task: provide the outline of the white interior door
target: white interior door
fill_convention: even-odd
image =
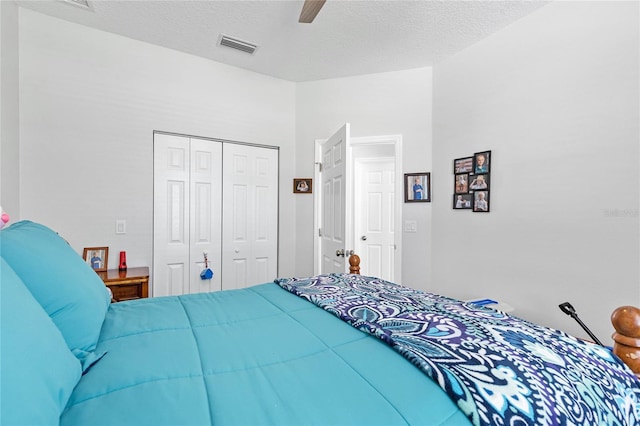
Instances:
[[[317,200],[320,206],[316,220],[319,226],[319,243],[315,264],[316,273],[324,274],[334,272],[348,272],[348,264],[345,260],[346,245],[350,242],[349,237],[351,231],[345,218],[351,214],[351,207],[347,200],[351,200],[350,189],[347,180],[349,170],[348,147],[351,126],[347,123],[331,137],[319,145],[319,156],[321,164],[320,179],[320,185],[317,185]]]
[[[223,244],[222,259],[224,279],[222,289],[243,288],[252,285],[271,281],[277,277],[278,215],[278,150],[253,146],[234,144],[225,144],[223,148]]]
[[[356,252],[361,257],[361,274],[378,277],[388,281],[395,282],[395,179],[394,158],[370,158],[356,160],[354,173],[355,177],[355,187],[359,189],[354,193],[355,205],[355,219],[354,228]]]

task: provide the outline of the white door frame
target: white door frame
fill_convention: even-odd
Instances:
[[[395,167],[395,187],[394,226],[395,230],[394,237],[396,247],[394,263],[395,267],[394,275],[397,283],[402,283],[402,211],[404,191],[403,183],[402,162],[402,135],[385,135],[381,136],[357,137],[350,138],[349,144],[346,149],[350,151],[354,146],[375,145],[393,145],[394,149]],[[320,240],[318,232],[320,216],[319,192],[317,189],[314,193],[314,274],[317,274],[320,269]],[[315,159],[314,178],[315,182],[320,182],[321,144],[327,139],[319,139],[315,141]],[[355,247],[354,235],[350,236],[351,241],[346,241],[346,250]],[[347,176],[348,184],[353,185],[354,181],[353,176]],[[352,222],[354,217],[350,217],[345,219]],[[353,156],[349,155],[353,163],[354,161]],[[353,193],[353,187],[352,189],[347,193]],[[346,201],[352,203],[353,199]],[[351,170],[355,169],[353,164]],[[354,208],[350,210],[354,213]]]

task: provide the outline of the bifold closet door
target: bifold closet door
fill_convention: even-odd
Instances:
[[[278,150],[237,144],[225,144],[223,146],[223,230],[222,241],[223,289],[243,288],[255,284],[273,281],[277,274],[278,226]]]
[[[154,134],[154,250],[152,292],[153,297],[221,290],[221,241],[222,143],[214,141],[174,135]],[[207,251],[208,265],[214,272],[213,280],[201,280],[200,274],[204,267],[204,251]]]

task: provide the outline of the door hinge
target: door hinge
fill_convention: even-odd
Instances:
[[[314,163],[317,164],[319,167],[319,172],[322,172],[323,170],[322,164],[323,163],[319,162]]]
[[[321,228],[318,228],[318,236],[321,237],[322,237],[322,233]]]

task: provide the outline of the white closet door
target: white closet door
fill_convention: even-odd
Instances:
[[[221,228],[222,176],[222,143],[213,141],[195,138],[191,138],[190,197],[190,263],[191,267],[189,289],[189,293],[209,292],[221,289]],[[213,279],[202,280],[200,274],[205,269],[204,252],[207,251],[208,266],[214,273]]]
[[[220,208],[221,198],[221,143],[217,142],[174,135],[154,134],[154,251],[152,295],[156,297],[217,290],[221,289],[220,252],[221,242],[220,238],[221,216]],[[212,280],[201,280],[200,273],[204,267],[204,251],[208,252],[209,267],[216,273]]]
[[[277,276],[278,190],[278,150],[235,144],[223,144],[223,245],[222,256],[223,278],[222,289],[243,288],[252,285],[272,281]]]
[[[154,139],[154,247],[152,296],[178,295],[189,291],[189,243],[190,239],[189,225],[190,163],[191,159],[189,138],[160,134],[155,134]]]

